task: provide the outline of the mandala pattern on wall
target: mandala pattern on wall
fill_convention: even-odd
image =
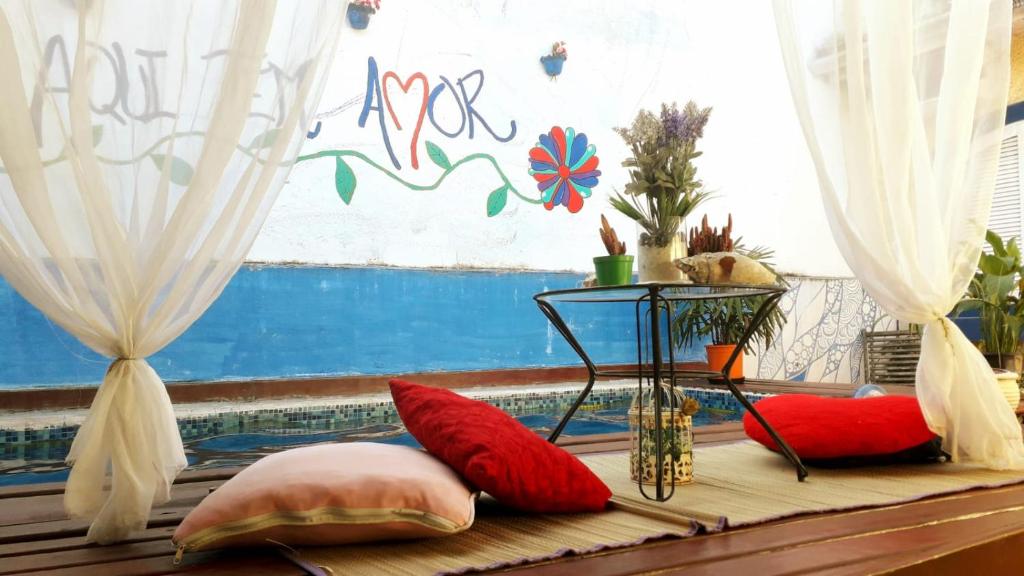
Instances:
[[[789,277],[790,289],[779,304],[789,320],[779,336],[769,349],[756,349],[754,361],[757,378],[817,382],[861,383],[862,378],[863,341],[861,335],[864,330],[896,330],[896,321],[885,313],[865,292],[857,280],[850,278],[828,279]]]

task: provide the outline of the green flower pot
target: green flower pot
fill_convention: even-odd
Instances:
[[[632,270],[634,257],[631,255],[607,255],[593,258],[598,286],[608,286],[630,284],[632,283]]]

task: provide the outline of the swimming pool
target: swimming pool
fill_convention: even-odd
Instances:
[[[390,399],[379,397],[368,400],[355,399],[334,404],[325,404],[309,399],[290,407],[267,406],[249,410],[231,411],[179,417],[179,424],[190,470],[246,465],[272,453],[300,446],[324,443],[366,441],[419,446],[398,418]],[[66,481],[69,470],[64,464],[76,427],[65,425],[25,430],[0,429],[0,486]],[[480,391],[466,394],[499,406],[529,428],[545,436],[555,427],[580,389],[577,385],[569,387],[504,391]],[[585,435],[628,431],[627,412],[636,385],[599,385],[564,430],[564,435]],[[685,392],[701,401],[702,409],[694,417],[695,427],[742,418],[743,408],[727,391],[686,387]],[[763,395],[749,394],[751,402]]]

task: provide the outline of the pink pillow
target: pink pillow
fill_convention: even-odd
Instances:
[[[270,540],[289,545],[328,545],[381,540],[444,536],[466,530],[473,522],[475,496],[449,467],[425,452],[404,446],[369,443],[341,443],[298,448],[267,456],[242,471],[207,496],[180,524],[172,540],[183,551],[239,546],[264,545]]]

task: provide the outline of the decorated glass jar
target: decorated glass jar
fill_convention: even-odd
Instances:
[[[628,414],[631,441],[630,456],[631,480],[648,485],[656,485],[658,480],[658,438],[660,434],[662,449],[661,473],[663,485],[682,485],[693,481],[692,434],[692,416],[699,408],[697,401],[684,395],[680,389],[663,383],[657,385],[646,385],[634,396]],[[654,395],[656,390],[661,396],[661,408],[660,415],[656,413]]]

